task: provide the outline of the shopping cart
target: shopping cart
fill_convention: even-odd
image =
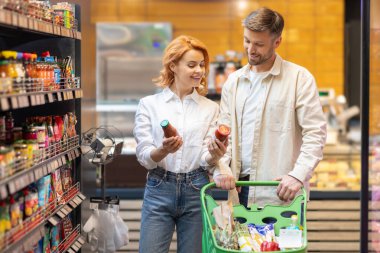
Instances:
[[[247,224],[249,223],[253,223],[257,225],[263,225],[267,223],[275,223],[275,234],[278,235],[280,229],[291,224],[291,215],[296,214],[300,217],[300,223],[303,227],[303,246],[300,248],[276,252],[297,253],[302,253],[307,252],[307,242],[306,211],[306,193],[305,189],[302,189],[303,193],[295,198],[292,203],[286,206],[265,205],[262,209],[252,206],[250,211],[240,204],[233,207],[234,218],[245,219]],[[205,192],[209,192],[211,188],[215,187],[215,183],[211,183],[204,186],[201,191],[202,218],[203,222],[202,247],[202,253],[221,253],[242,252],[237,250],[232,250],[221,247],[217,244],[213,231],[212,226],[216,224],[213,214],[213,209],[218,206],[214,199],[208,194]],[[271,181],[260,181],[256,182],[250,181],[238,181],[235,186],[271,186],[275,187],[278,186],[279,182]]]

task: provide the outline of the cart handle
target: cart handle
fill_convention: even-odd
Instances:
[[[280,182],[278,181],[236,181],[236,186],[278,186]],[[211,188],[216,188],[216,184],[213,182],[204,186],[201,190],[201,196],[204,196],[205,192],[206,191]],[[301,187],[302,191],[305,198],[306,200],[306,191],[304,187]]]

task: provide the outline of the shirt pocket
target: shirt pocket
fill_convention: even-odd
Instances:
[[[186,138],[187,145],[190,147],[202,147],[204,138],[205,138],[207,131],[209,127],[209,122],[201,121],[195,121],[197,122],[192,122],[188,127]]]
[[[293,114],[294,113],[292,107],[282,102],[276,102],[274,103],[270,103],[269,106],[268,119],[269,117],[268,123],[269,129],[274,132],[280,132],[282,133],[287,132],[291,130],[291,126]]]

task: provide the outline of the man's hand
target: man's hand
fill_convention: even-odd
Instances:
[[[276,178],[275,180],[280,182],[280,183],[277,189],[277,194],[280,200],[285,201],[285,202],[290,201],[294,199],[297,193],[301,188],[303,185],[303,183],[297,179],[293,177],[288,175],[284,175],[284,176]]]
[[[214,177],[214,181],[216,184],[216,186],[225,190],[230,190],[235,188],[235,179],[232,175],[226,174],[221,174]]]

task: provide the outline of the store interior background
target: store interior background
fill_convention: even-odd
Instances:
[[[97,72],[97,35],[96,24],[151,22],[167,22],[172,25],[172,38],[185,33],[201,39],[207,46],[213,61],[217,55],[223,55],[229,50],[243,53],[241,20],[253,10],[261,6],[267,6],[280,12],[285,17],[285,29],[283,35],[283,41],[277,52],[284,58],[305,67],[315,76],[318,88],[324,91],[334,91],[336,97],[343,94],[346,98],[349,106],[359,106],[360,100],[360,24],[360,0],[285,0],[281,1],[273,0],[264,1],[232,0],[185,1],[177,0],[139,0],[83,1],[77,0],[82,10],[82,81],[84,93],[82,112],[82,130],[104,124],[117,125],[125,136],[128,149],[123,156],[109,166],[109,177],[107,181],[109,187],[127,188],[143,187],[145,182],[145,170],[137,163],[133,153],[134,148],[132,134],[134,110],[117,109],[118,112],[102,112],[96,109],[96,86],[100,78]],[[325,162],[321,164],[314,182],[316,190],[360,190],[360,150],[345,140],[347,136],[340,136],[332,139],[332,144],[327,149]],[[359,115],[349,121],[354,138],[360,136]],[[153,86],[153,84],[136,80],[136,86]],[[329,111],[332,101],[328,101],[324,111]],[[126,86],[125,96],[133,96]],[[136,101],[143,95],[136,93]],[[340,173],[336,171],[335,167],[340,167]],[[245,56],[241,63],[246,64]],[[125,168],[125,163],[130,165]]]
[[[349,106],[360,106],[360,0],[270,0],[266,1],[230,0],[111,0],[107,1],[93,0],[77,0],[72,2],[81,4],[82,16],[81,24],[82,36],[82,84],[84,95],[82,110],[82,129],[85,130],[103,123],[114,124],[122,128],[129,151],[107,167],[107,185],[110,194],[117,194],[125,199],[137,199],[137,202],[129,201],[123,202],[122,212],[131,230],[131,244],[123,249],[127,252],[133,252],[137,250],[142,189],[145,183],[146,170],[137,163],[133,151],[133,143],[132,132],[134,116],[133,109],[122,112],[100,112],[96,110],[97,60],[97,42],[96,25],[102,23],[170,22],[172,26],[172,38],[182,34],[192,35],[200,39],[207,45],[212,59],[228,50],[242,51],[242,33],[241,20],[251,11],[261,6],[267,6],[280,12],[285,17],[285,27],[282,44],[277,52],[285,59],[306,67],[315,76],[318,88],[324,91],[334,90],[336,96],[345,95]],[[325,159],[317,169],[311,203],[308,208],[309,252],[329,252],[333,249],[342,252],[358,252],[360,241],[360,140],[348,142],[346,136],[339,136],[334,144],[327,145],[325,152]],[[380,101],[375,94],[380,94],[380,70],[379,39],[380,19],[374,15],[376,9],[380,9],[379,1],[371,1],[371,56],[371,81],[370,118],[370,134],[375,135],[380,132]],[[360,132],[360,116],[354,116],[348,123],[355,139]],[[374,246],[377,239],[371,238]],[[175,245],[170,248],[175,252]],[[119,122],[121,116],[124,123]],[[246,63],[245,57],[242,63]]]

